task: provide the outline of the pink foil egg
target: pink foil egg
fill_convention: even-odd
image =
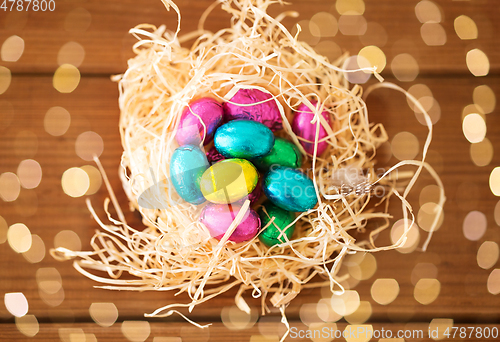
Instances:
[[[223,237],[225,233],[241,209],[241,205],[237,204],[220,204],[208,203],[203,209],[200,216],[200,222],[204,224],[210,232],[211,236],[219,240]],[[258,214],[254,210],[249,209],[240,223],[229,238],[229,240],[236,242],[242,242],[250,240],[257,235],[261,224]]]
[[[224,117],[225,121],[229,121],[239,119],[252,120],[262,123],[268,127],[273,131],[276,131],[282,128],[282,119],[276,102],[270,94],[261,91],[257,89],[240,89],[230,100],[231,103],[227,102],[223,104],[224,110]],[[251,106],[242,106],[237,104],[242,104],[246,105],[260,102],[266,100],[270,100],[259,104]]]
[[[305,104],[301,104],[298,108],[292,122],[292,130],[297,136],[312,142],[308,142],[300,140],[301,145],[302,145],[307,153],[311,155],[314,153],[314,144],[316,132],[316,123],[311,124],[311,120],[314,118],[314,114]],[[324,152],[328,145],[327,142],[318,142],[317,155],[319,155]],[[322,125],[320,123],[318,140],[325,138],[328,134]],[[326,110],[321,113],[329,125],[330,123],[329,114],[328,113]],[[315,106],[317,105],[317,101],[310,101]]]
[[[204,127],[200,119],[202,120],[206,127],[206,134],[204,142],[204,145],[208,144],[213,138],[215,131],[222,122],[223,116],[223,112],[222,105],[213,98],[203,97],[191,102],[183,111],[175,138],[180,146],[189,144],[192,145],[198,145],[202,140],[204,136]]]

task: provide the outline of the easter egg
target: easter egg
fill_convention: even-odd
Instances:
[[[170,175],[172,183],[179,196],[188,202],[195,204],[200,204],[206,201],[199,187],[199,183],[203,174],[209,166],[205,153],[197,146],[193,145],[185,145],[176,149],[172,155],[170,162]]]
[[[218,152],[227,158],[238,158],[251,159],[263,157],[269,153],[273,147],[275,138],[271,130],[267,127],[259,122],[247,120],[235,120],[227,123],[219,127],[215,133],[214,144]]]
[[[200,188],[202,193],[207,200],[214,203],[222,204],[233,203],[248,196],[255,188],[258,182],[258,173],[255,167],[249,161],[242,159],[226,159],[214,164],[203,173],[200,182]]]
[[[309,177],[299,170],[291,168],[273,165],[264,178],[262,187],[265,194],[272,202],[281,208],[289,211],[298,212],[303,212],[312,209],[317,203],[317,198],[313,182]]]
[[[298,108],[292,122],[292,130],[297,136],[309,141],[311,142],[308,142],[300,140],[300,142],[306,152],[312,155],[314,152],[314,144],[316,133],[316,123],[311,124],[311,120],[314,118],[314,114],[305,104],[301,104]],[[322,141],[324,142],[318,142],[317,155],[320,155],[328,146],[328,142]],[[327,136],[328,134],[324,127],[320,123],[318,141]],[[330,124],[329,116],[327,111],[323,111],[321,114],[325,119],[328,124]],[[314,106],[318,106],[316,101],[310,101]]]
[[[224,235],[241,209],[241,205],[231,204],[220,204],[208,203],[203,209],[200,216],[200,220],[208,229],[212,237],[220,240]],[[242,220],[236,228],[229,238],[229,240],[236,242],[241,242],[251,240],[259,231],[261,224],[259,216],[254,210],[249,209],[245,214]]]
[[[295,219],[295,213],[282,209],[269,201],[265,201],[260,209],[259,207],[258,213],[261,221],[261,226],[265,227],[274,216],[274,221],[259,234],[259,239],[266,245],[270,247],[277,244],[284,243],[291,239],[295,228],[295,224],[289,226]]]
[[[275,100],[274,100],[270,94],[261,91],[257,89],[239,89],[231,99],[223,105],[225,122],[238,119],[243,119],[256,121],[262,123],[274,131],[278,130],[282,128],[282,118]]]
[[[192,102],[183,110],[175,137],[180,146],[188,144],[194,145],[198,145],[205,136],[204,145],[208,144],[213,139],[213,135],[218,126],[221,124],[223,117],[223,110],[222,105],[213,98],[203,97]],[[206,130],[206,137],[205,134],[205,128]]]
[[[261,171],[266,171],[273,165],[277,165],[289,167],[294,168],[299,168],[302,163],[302,156],[298,148],[292,143],[282,138],[276,137],[274,145],[270,153],[263,157],[256,159],[252,161],[255,166]]]
[[[210,150],[206,152],[207,158],[209,163],[212,164],[225,159],[225,157],[218,152],[215,147],[214,145]]]

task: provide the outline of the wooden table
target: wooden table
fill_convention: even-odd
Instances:
[[[380,24],[387,32],[387,43],[381,47],[387,58],[387,66],[381,75],[407,89],[417,83],[428,85],[441,109],[441,119],[435,124],[430,159],[443,181],[448,199],[444,208],[444,223],[435,235],[426,253],[417,252],[406,254],[393,251],[376,253],[377,269],[375,274],[355,287],[362,301],[370,302],[372,312],[365,324],[372,324],[375,330],[421,329],[426,332],[430,322],[437,318],[452,319],[456,327],[497,327],[500,319],[500,298],[489,292],[487,286],[488,277],[498,263],[488,269],[480,268],[476,260],[478,249],[484,241],[500,242],[500,233],[493,214],[498,200],[489,189],[489,176],[494,167],[500,165],[500,154],[495,153],[489,165],[479,167],[472,162],[469,152],[470,144],[462,134],[462,110],[473,101],[473,90],[480,85],[487,85],[496,93],[500,92],[500,50],[496,34],[500,34],[499,13],[493,0],[453,1],[437,0],[447,41],[443,46],[426,46],[420,35],[422,24],[415,15],[417,1],[366,0],[364,16],[367,22]],[[37,208],[30,213],[20,199],[13,202],[0,201],[0,214],[8,224],[23,223],[43,240],[47,251],[54,246],[54,238],[61,230],[71,230],[79,236],[83,250],[89,249],[89,241],[97,227],[85,206],[85,197],[70,198],[61,189],[61,176],[65,170],[93,163],[81,159],[75,152],[75,141],[82,132],[93,131],[102,137],[105,149],[100,158],[120,201],[126,209],[126,198],[116,175],[122,150],[118,130],[118,85],[110,81],[110,75],[124,72],[134,39],[127,32],[131,27],[144,22],[175,28],[175,14],[166,11],[159,0],[140,0],[74,1],[56,0],[56,9],[52,12],[13,12],[0,10],[0,43],[14,35],[21,37],[26,45],[22,57],[16,62],[0,62],[12,72],[11,85],[0,97],[0,124],[0,173],[15,172],[22,160],[32,158],[40,163],[44,175],[40,184],[35,190],[21,190],[21,197],[28,192],[36,192]],[[39,323],[39,332],[32,338],[19,333],[13,315],[0,304],[0,340],[5,341],[77,341],[116,341],[127,341],[124,332],[129,321],[146,321],[143,315],[171,302],[175,298],[169,293],[111,292],[92,288],[95,283],[76,272],[70,262],[58,262],[47,253],[41,262],[31,263],[5,243],[0,244],[0,294],[22,292],[29,303],[29,315],[34,315]],[[258,323],[245,330],[229,330],[221,320],[221,311],[234,304],[232,291],[215,300],[199,306],[188,316],[200,323],[213,323],[209,330],[198,331],[177,316],[166,319],[148,318],[150,332],[146,341],[201,341],[264,341],[259,336],[265,333],[277,334],[282,328],[276,319]],[[379,90],[367,100],[371,121],[384,123],[391,138],[400,131],[409,131],[420,139],[420,155],[426,128],[417,122],[403,95],[387,90]],[[85,58],[79,69],[82,76],[77,89],[68,94],[59,93],[52,85],[60,48],[70,40],[79,43],[85,51]],[[412,272],[418,263],[434,264],[440,286],[439,297],[425,306],[415,300]],[[318,290],[305,290],[287,307],[287,315],[294,327],[304,330],[311,316],[307,314],[308,304],[317,303],[325,294]],[[37,269],[54,268],[61,274],[64,300],[56,305],[41,294],[36,279]],[[329,12],[339,19],[334,1],[294,0],[285,8],[299,11],[300,18],[285,20],[289,29],[299,20],[308,20],[317,12]],[[53,106],[62,106],[70,112],[72,121],[68,131],[60,137],[50,136],[44,129],[44,114]],[[419,75],[413,82],[400,82],[391,72],[391,62],[400,52],[412,55],[419,64]],[[379,305],[371,296],[370,290],[375,279],[392,278],[399,282],[400,293],[390,305]],[[187,32],[195,28],[199,17],[211,0],[177,0],[183,15],[182,30]],[[487,219],[487,231],[476,241],[467,240],[462,230],[464,219],[470,211],[481,211]],[[109,328],[97,325],[89,314],[91,303],[114,303],[119,313],[118,320]],[[466,66],[466,52],[479,48],[488,56],[490,67],[487,77],[474,77]],[[464,13],[476,22],[479,34],[475,40],[460,40],[454,30],[454,19]],[[333,41],[345,51],[355,54],[363,47],[362,39],[337,32],[336,37],[320,39]],[[495,111],[486,115],[487,135],[495,151],[500,148],[500,120]],[[216,9],[207,23],[208,29],[215,30],[228,25],[228,16]],[[411,199],[417,213],[420,190],[432,181],[425,175],[417,184]],[[28,142],[16,138],[24,130],[36,135],[37,150],[33,153]],[[103,186],[96,195],[89,196],[95,207],[100,207],[108,194]],[[15,114],[9,125],[6,114],[7,101],[11,104]],[[127,213],[127,218],[136,224],[141,224],[137,214]],[[340,319],[336,328],[343,330],[348,323]],[[283,8],[275,6],[271,13],[279,13]],[[299,337],[290,340],[310,341]],[[398,162],[393,156],[389,164]],[[258,307],[258,301],[248,301]],[[0,238],[6,229],[1,227]]]

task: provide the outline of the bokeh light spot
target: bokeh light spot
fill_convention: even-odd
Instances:
[[[23,293],[19,292],[13,293],[6,293],[4,297],[4,303],[7,309],[13,316],[18,317],[22,317],[27,314],[29,306],[28,307],[28,302],[26,298]]]
[[[5,40],[1,47],[0,54],[2,60],[6,62],[17,62],[21,57],[24,51],[25,45],[24,41],[20,36],[14,35]]]
[[[3,66],[0,66],[0,95],[6,92],[9,87],[10,86],[12,77],[11,72],[9,69]]]
[[[483,113],[487,114],[493,112],[496,106],[496,97],[494,91],[487,85],[480,85],[475,88],[473,92],[473,101],[475,105],[481,109]]]
[[[425,44],[429,46],[440,46],[445,44],[447,40],[446,32],[442,26],[438,23],[426,23],[422,25],[420,30],[421,36]]]
[[[56,90],[62,93],[70,93],[74,91],[78,87],[81,77],[79,70],[74,66],[70,64],[64,64],[59,66],[55,73],[53,77],[53,85]]]
[[[25,316],[15,318],[15,324],[17,329],[24,335],[28,337],[34,337],[39,331],[39,325],[38,321],[34,315],[23,315]]]
[[[393,138],[391,144],[392,152],[395,157],[400,160],[413,159],[418,155],[419,151],[419,145],[418,138],[413,134],[409,132],[398,132]]]
[[[23,256],[28,262],[33,263],[37,263],[41,262],[44,258],[46,254],[46,252],[45,245],[43,241],[38,235],[34,234],[32,236],[32,241],[30,249],[22,254]]]
[[[40,183],[42,178],[42,170],[40,165],[37,161],[30,159],[21,161],[19,165],[17,171],[17,176],[19,177],[20,183],[23,188],[29,189],[33,189],[37,187]]]
[[[420,303],[424,305],[430,304],[436,300],[439,295],[441,287],[440,281],[436,279],[422,278],[416,284],[414,290],[414,298]]]
[[[489,183],[490,189],[495,196],[500,196],[500,167],[495,167],[490,174]]]
[[[71,41],[63,45],[59,50],[57,59],[58,65],[70,64],[78,68],[83,63],[85,56],[85,50],[82,45],[76,42]]]
[[[337,19],[331,14],[327,12],[318,12],[311,18],[311,22],[315,24],[319,30],[320,37],[333,37],[337,34],[338,30],[338,26]],[[313,35],[315,34],[315,28],[310,28]]]
[[[11,172],[7,172],[0,175],[0,197],[3,201],[7,202],[11,202],[16,200],[19,196],[21,187],[19,179],[16,174]]]
[[[479,266],[484,269],[488,269],[494,266],[498,260],[499,256],[499,247],[497,243],[493,241],[484,241],[478,250],[477,255],[477,262]]]
[[[440,23],[442,20],[442,16],[440,8],[434,2],[426,0],[421,0],[415,7],[415,13],[418,20],[422,23]]]
[[[410,82],[414,81],[417,76],[419,72],[419,67],[417,62],[413,56],[407,53],[403,53],[394,57],[391,64],[391,69],[394,75],[399,81],[406,82]]]
[[[44,128],[47,133],[53,136],[60,136],[65,134],[69,128],[71,123],[71,116],[69,112],[63,107],[56,106],[50,108],[46,113],[44,119]]]
[[[89,309],[90,314],[95,323],[103,327],[110,327],[115,323],[118,318],[118,311],[114,303],[92,303]]]
[[[472,160],[475,165],[480,167],[489,165],[492,160],[494,153],[493,145],[487,137],[482,142],[476,143],[470,145],[470,155]]]
[[[454,23],[454,28],[457,35],[460,39],[465,40],[477,39],[478,35],[478,31],[476,23],[469,17],[465,15],[460,15],[459,17],[455,18]]]
[[[382,72],[386,65],[386,57],[383,51],[379,47],[375,46],[365,46],[359,51],[358,56],[358,61],[357,59],[358,65],[362,68],[367,68],[376,67],[376,71],[379,73]]]
[[[343,35],[352,36],[358,36],[366,34],[367,29],[367,22],[363,15],[357,15],[345,14],[341,15],[338,21],[338,26],[339,30]]]
[[[485,233],[487,228],[487,221],[486,217],[482,212],[478,211],[470,211],[466,216],[463,222],[463,231],[464,235],[468,240],[472,241],[476,241],[480,239]]]
[[[31,248],[32,242],[32,236],[30,231],[28,227],[24,224],[20,223],[17,223],[10,226],[8,230],[7,237],[8,242],[11,248],[17,253],[23,253],[27,251]]]
[[[77,155],[84,160],[88,161],[92,161],[94,156],[99,157],[102,153],[104,148],[104,144],[102,139],[100,135],[92,131],[88,131],[81,134],[77,137],[75,144],[75,150]]]
[[[485,121],[481,115],[474,113],[473,114],[469,114],[463,119],[462,130],[463,128],[463,133],[467,140],[472,143],[477,143],[482,142],[486,135],[486,125]]]
[[[393,302],[397,297],[399,293],[400,288],[399,287],[399,283],[394,279],[385,278],[381,278],[376,280],[372,285],[371,290],[371,295],[374,301],[382,305],[387,305]]]
[[[466,63],[469,70],[474,76],[479,77],[488,75],[490,67],[490,63],[488,58],[486,54],[482,51],[478,49],[473,49],[468,51],[466,57]]]
[[[90,12],[84,8],[78,7],[69,12],[65,19],[64,27],[67,32],[76,33],[82,33],[86,31],[91,26],[92,18]]]
[[[81,249],[81,242],[80,238],[77,233],[71,230],[63,230],[56,234],[54,238],[54,247],[56,248],[61,247],[74,251],[80,251]]]
[[[90,180],[88,174],[83,170],[79,168],[74,167],[67,170],[63,173],[61,182],[63,190],[66,194],[72,197],[80,197],[84,195],[89,190],[90,184]]]

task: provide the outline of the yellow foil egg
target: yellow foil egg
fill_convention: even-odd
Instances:
[[[201,178],[200,185],[201,192],[207,200],[213,203],[223,204],[232,203],[245,198],[254,190],[257,185],[258,179],[258,172],[252,163],[244,159],[238,159],[236,158],[223,160],[214,164],[204,172]]]

